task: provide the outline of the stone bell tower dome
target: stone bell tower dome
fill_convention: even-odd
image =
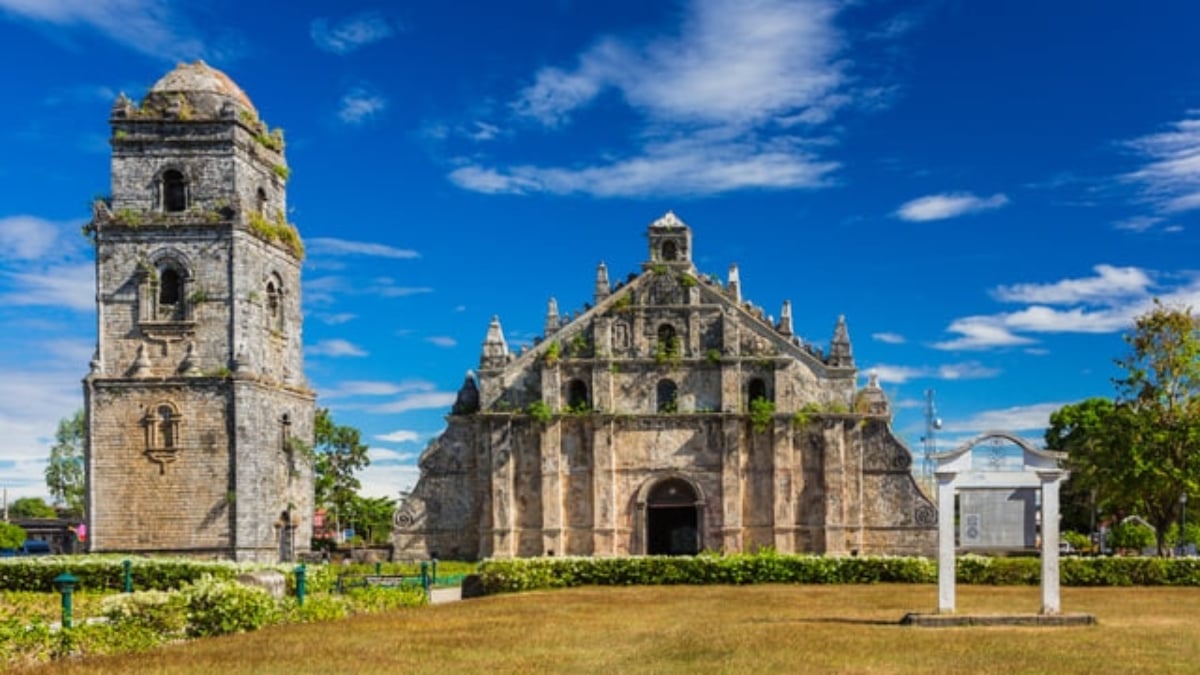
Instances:
[[[290,559],[310,544],[313,490],[310,454],[314,398],[303,375],[300,276],[303,248],[295,227],[286,221],[287,167],[282,132],[268,128],[247,96],[227,75],[201,62],[181,64],[159,80],[138,104],[121,94],[111,109],[111,198],[96,202],[90,229],[96,244],[98,331],[97,352],[84,387],[88,420],[88,513],[92,551],[173,552],[258,560]]]

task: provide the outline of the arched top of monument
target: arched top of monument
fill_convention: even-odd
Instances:
[[[181,63],[154,84],[146,96],[142,106],[163,107],[178,106],[185,102],[194,118],[203,119],[220,118],[226,103],[230,102],[256,116],[257,111],[245,92],[225,73],[210,66],[202,61],[198,60],[192,63]]]

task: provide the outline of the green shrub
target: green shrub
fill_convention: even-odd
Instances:
[[[24,543],[26,539],[26,532],[19,526],[5,522],[0,522],[0,549],[15,549],[21,547]]]
[[[235,581],[228,581],[206,576],[182,591],[185,598],[188,634],[195,637],[221,635],[256,630],[269,622],[276,613],[275,601],[264,589],[242,585]]]
[[[1146,548],[1154,546],[1156,542],[1154,530],[1135,521],[1128,521],[1115,525],[1108,534],[1108,542],[1113,548],[1139,551]]]
[[[122,627],[144,628],[159,634],[171,635],[182,633],[186,625],[187,619],[184,594],[179,593],[153,590],[133,593],[112,595],[103,599],[101,603],[101,612],[114,625]]]

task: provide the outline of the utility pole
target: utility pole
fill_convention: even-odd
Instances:
[[[932,475],[934,470],[934,461],[932,457],[937,451],[935,435],[937,430],[942,429],[942,420],[937,415],[934,400],[934,389],[926,389],[925,394],[926,403],[925,408],[925,433],[922,439],[924,453],[922,472],[925,478],[929,479]]]

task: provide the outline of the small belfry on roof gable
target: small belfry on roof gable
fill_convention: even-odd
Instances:
[[[486,337],[482,347],[480,366],[483,369],[503,368],[508,362],[509,353],[500,322],[498,316],[493,316],[489,325]]]
[[[792,314],[792,308],[790,300],[784,300],[781,310],[781,318],[777,328],[782,335],[791,337],[794,333]]]
[[[597,268],[594,295],[594,303],[598,304],[608,297],[611,293],[611,287],[608,275],[608,271],[604,262],[600,262]]]
[[[839,316],[831,343],[829,356],[827,362],[830,366],[839,367],[854,367],[850,340],[844,314]]]
[[[545,317],[544,330],[544,336],[548,338],[549,336],[558,331],[561,325],[559,312],[556,300],[553,296],[548,300],[547,307],[547,312]]]
[[[649,262],[645,265],[674,264],[690,267],[691,261],[692,236],[691,229],[670,210],[664,216],[651,223],[648,229],[648,235],[650,248]]]

